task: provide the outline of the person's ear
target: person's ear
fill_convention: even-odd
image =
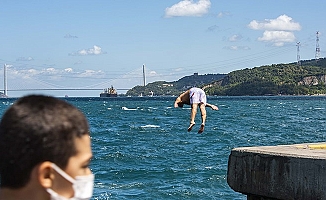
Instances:
[[[40,184],[41,185],[45,188],[51,188],[53,184],[54,176],[53,170],[51,164],[52,166],[52,163],[48,161],[45,161],[38,166],[37,173],[38,180]]]

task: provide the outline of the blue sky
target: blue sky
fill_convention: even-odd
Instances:
[[[1,31],[0,66],[7,65],[8,89],[14,90],[42,88],[80,88],[99,89],[112,86],[119,89],[130,88],[143,84],[142,73],[142,66],[145,65],[146,75],[146,83],[162,80],[167,81],[174,81],[194,73],[204,74],[227,73],[235,70],[273,64],[297,62],[297,43],[300,42],[300,56],[302,60],[315,58],[316,42],[316,32],[319,31],[320,57],[326,57],[326,38],[325,13],[326,1],[268,0],[231,0],[227,1],[209,0],[125,0],[61,1],[3,0],[0,4],[0,22]],[[38,93],[56,96],[99,96],[100,91],[9,91],[8,96],[17,97],[32,93]],[[0,76],[3,77],[4,70],[0,70]],[[3,80],[0,85],[3,90]],[[122,89],[119,93],[126,93]]]

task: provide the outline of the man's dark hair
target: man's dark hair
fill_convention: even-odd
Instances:
[[[19,99],[6,111],[1,120],[0,125],[0,165],[1,187],[18,188],[25,186],[29,180],[33,168],[37,165],[45,161],[49,161],[54,163],[63,169],[67,166],[69,158],[77,153],[74,142],[76,137],[80,137],[89,133],[89,128],[87,120],[83,113],[75,107],[63,100],[52,97],[37,95],[29,95]]]
[[[185,103],[180,102],[176,103],[178,104],[178,107],[183,108],[184,104]]]

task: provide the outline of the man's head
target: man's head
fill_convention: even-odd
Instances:
[[[178,104],[178,107],[182,108],[184,105],[184,103],[180,102],[176,103]]]
[[[72,158],[85,155],[81,150],[85,148],[87,156],[86,161],[90,159],[91,155],[88,123],[84,115],[75,107],[65,101],[56,98],[39,95],[30,95],[17,100],[4,114],[0,123],[0,164],[1,188],[6,188],[17,189],[25,186],[30,180],[32,170],[38,165],[42,163],[54,163],[62,169],[66,169],[70,162],[72,162]],[[87,145],[83,147],[77,145]]]

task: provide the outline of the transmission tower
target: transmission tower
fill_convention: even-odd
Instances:
[[[300,66],[301,65],[300,54],[300,42],[297,42],[296,47],[297,45],[297,65]]]
[[[316,47],[315,60],[318,61],[320,57],[320,53],[319,40],[319,31],[317,31],[316,34]]]

